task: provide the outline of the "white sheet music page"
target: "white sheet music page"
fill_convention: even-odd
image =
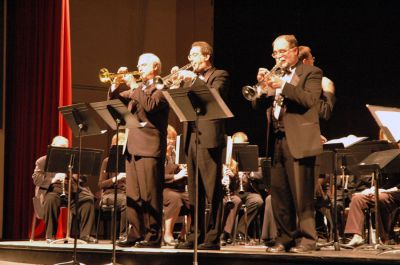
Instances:
[[[388,129],[396,141],[396,142],[400,142],[400,112],[384,111],[376,111],[375,113],[378,117],[383,125],[388,128]]]
[[[333,139],[326,142],[325,144],[333,144],[342,143],[345,148],[346,148],[362,141],[368,138],[369,137],[358,137],[354,135],[348,135],[348,136],[336,139]]]

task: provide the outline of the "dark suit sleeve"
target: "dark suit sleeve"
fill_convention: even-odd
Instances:
[[[154,85],[150,88],[146,88],[145,93],[140,93],[140,90],[136,89],[134,93],[132,94],[131,99],[132,99],[138,102],[144,108],[146,112],[151,113],[153,113],[166,108],[168,107],[168,103],[165,98],[161,90],[156,89]]]
[[[227,71],[222,70],[218,70],[215,72],[217,72],[215,77],[213,81],[209,84],[209,88],[217,90],[223,99],[226,100],[228,95],[228,92],[230,84],[229,79],[229,75]]]
[[[45,173],[44,168],[45,166],[46,156],[42,156],[44,157],[40,157],[36,162],[34,171],[32,175],[33,182],[35,186],[41,186],[44,181],[45,177]]]
[[[319,116],[320,118],[325,120],[329,120],[332,114],[334,105],[336,100],[336,98],[334,94],[329,92],[323,92],[322,96],[320,100]]]
[[[106,172],[108,163],[108,158],[105,158],[102,163],[101,170],[99,178],[98,185],[100,189],[104,189],[113,187],[113,183],[112,178],[109,178],[109,173]]]
[[[306,72],[302,73],[308,75],[305,80],[304,87],[300,87],[287,83],[283,86],[282,95],[287,98],[296,103],[308,109],[319,103],[320,98],[322,89],[321,85],[322,79],[322,70],[314,66],[313,69],[307,73]]]
[[[173,183],[174,181],[174,175],[179,172],[179,165],[172,163],[168,163],[165,168],[165,183]]]

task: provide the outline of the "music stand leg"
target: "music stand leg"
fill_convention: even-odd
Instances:
[[[195,236],[194,243],[194,248],[193,265],[198,265],[198,217],[199,197],[198,192],[199,178],[198,147],[198,134],[199,136],[198,127],[199,115],[199,111],[200,110],[196,111],[195,132],[195,152],[196,156],[195,177],[195,212],[194,217],[195,215],[194,234],[195,232],[194,238]]]
[[[116,262],[116,234],[117,210],[117,188],[118,184],[117,177],[119,173],[119,151],[118,147],[119,143],[119,134],[120,120],[116,119],[116,147],[117,145],[116,152],[116,170],[115,174],[116,180],[114,184],[113,183],[114,193],[113,213],[112,218],[112,259],[111,263],[106,264],[108,265],[123,265]]]
[[[82,142],[82,136],[81,134],[83,127],[80,123],[79,128],[79,154],[78,169],[77,186],[77,190],[75,194],[75,225],[77,229],[79,226],[78,220],[79,206],[79,196],[80,190],[79,185],[81,169],[81,164]],[[81,263],[77,261],[77,244],[78,240],[77,235],[79,233],[75,233],[74,236],[73,258],[73,259],[74,260],[65,262],[59,263],[54,264],[57,265],[65,265],[69,264],[76,265],[86,265],[83,263]],[[72,178],[73,176],[72,171],[72,167],[75,156],[74,158],[74,155],[72,159],[71,157],[72,164],[70,164],[70,169],[69,190],[69,208],[71,202],[70,198],[72,190]],[[67,239],[69,243],[69,232],[67,232]],[[69,212],[68,217],[69,220],[71,218],[70,214],[70,210]],[[87,243],[85,241],[81,240],[80,241]]]
[[[335,171],[333,175],[333,210],[333,222],[332,226],[333,236],[333,241],[323,244],[318,244],[317,247],[319,248],[333,246],[335,251],[340,251],[341,247],[350,249],[354,248],[343,244],[341,244],[338,239],[338,235],[337,220],[338,220],[337,213],[337,160],[338,158],[337,151],[334,151],[334,171]],[[344,178],[345,174],[345,170],[346,168],[343,161],[342,160],[341,170],[342,178]]]
[[[51,244],[66,243],[64,244],[74,243],[74,239],[70,237],[70,232],[72,221],[71,222],[72,217],[71,210],[71,197],[72,185],[73,167],[75,156],[76,155],[72,155],[69,162],[68,169],[69,180],[68,183],[68,187],[69,193],[68,191],[67,206],[67,230],[65,238],[58,239],[51,242],[50,244]],[[88,242],[82,241],[84,240],[79,240],[80,242],[79,243],[85,244]]]
[[[374,182],[375,186],[374,197],[375,195],[375,215],[374,213],[375,219],[375,242],[371,244],[367,245],[364,245],[356,248],[356,250],[379,250],[383,251],[392,250],[393,248],[387,245],[382,244],[380,243],[379,230],[379,225],[378,219],[380,215],[379,196],[379,187],[380,189],[379,181],[380,171],[381,170],[377,169],[372,174],[372,181]]]

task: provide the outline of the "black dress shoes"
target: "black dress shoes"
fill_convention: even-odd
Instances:
[[[228,244],[232,244],[232,238],[230,233],[224,231],[221,235],[220,240],[221,247],[222,246],[226,246]]]
[[[290,248],[289,252],[291,253],[295,253],[300,254],[310,253],[314,250],[316,250],[315,247],[310,247],[303,245],[300,245]]]
[[[276,243],[275,245],[267,248],[266,251],[266,252],[271,253],[283,253],[287,250],[286,249],[284,245],[280,243]]]
[[[159,248],[161,247],[161,243],[159,242],[150,241],[142,240],[144,241],[137,242],[135,245],[136,248]]]
[[[176,246],[177,244],[178,243],[174,240],[167,241],[165,240],[163,241],[166,247],[167,246]]]
[[[206,242],[206,243],[199,244],[198,247],[199,250],[220,250],[220,245],[215,243]]]
[[[176,245],[175,248],[178,249],[194,249],[194,243],[190,241],[184,241],[186,242],[181,242]]]
[[[134,246],[137,242],[136,240],[126,239],[124,240],[120,240],[116,242],[119,247],[130,247]]]
[[[94,244],[98,243],[98,240],[97,239],[93,237],[88,235],[89,236],[84,236],[80,238],[82,240],[90,244]]]

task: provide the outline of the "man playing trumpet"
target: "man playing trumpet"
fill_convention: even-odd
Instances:
[[[316,248],[317,233],[315,229],[314,208],[314,192],[315,162],[316,156],[322,152],[318,113],[321,90],[322,71],[317,67],[303,64],[298,58],[298,44],[294,35],[281,35],[274,40],[272,56],[281,67],[290,71],[285,73],[282,77],[271,75],[266,81],[269,92],[255,100],[254,105],[261,106],[266,110],[268,120],[267,143],[267,154],[272,157],[271,180],[271,192],[272,206],[278,232],[275,245],[267,249],[267,252],[277,253],[287,251],[298,253],[310,252]]]
[[[126,103],[129,110],[136,118],[140,122],[140,127],[130,128],[127,134],[126,163],[126,184],[127,206],[127,215],[128,223],[132,225],[126,240],[120,241],[117,244],[122,247],[135,246],[141,248],[151,247],[156,248],[161,247],[162,228],[162,206],[163,200],[162,193],[162,189],[164,182],[164,166],[166,150],[167,128],[168,122],[169,106],[161,91],[156,86],[154,79],[161,74],[161,61],[156,55],[149,53],[145,53],[140,56],[138,62],[138,68],[142,82],[139,86],[134,82],[128,83],[131,89],[120,93],[116,90],[110,90],[109,98],[119,98]]]
[[[222,151],[225,144],[225,126],[223,120],[199,120],[197,129],[199,134],[198,148],[196,153],[196,145],[195,141],[196,133],[195,122],[188,122],[184,124],[183,135],[187,157],[188,181],[188,186],[192,220],[194,220],[195,198],[195,191],[196,161],[198,161],[199,174],[198,201],[199,208],[198,215],[199,230],[198,239],[199,244],[198,249],[211,250],[220,250],[219,238],[221,233],[222,201],[222,186],[221,182],[222,174]],[[217,91],[224,100],[227,97],[229,85],[228,73],[223,70],[219,70],[214,67],[212,62],[213,50],[211,46],[205,42],[200,41],[193,43],[188,58],[193,68],[193,71],[184,70],[179,73],[180,78],[184,81],[184,86],[199,85],[205,85],[211,90]],[[193,249],[194,245],[194,229],[185,242],[175,246],[180,249]],[[212,204],[207,227],[205,228],[204,218],[205,204],[205,199]]]

